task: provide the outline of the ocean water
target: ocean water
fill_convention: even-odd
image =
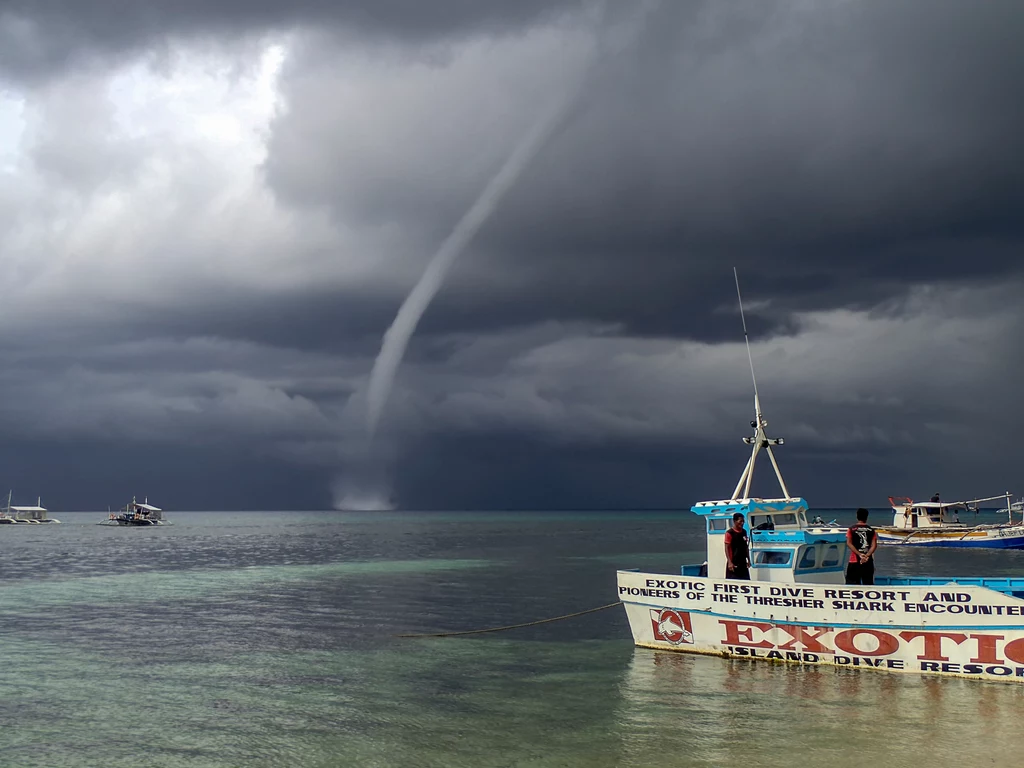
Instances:
[[[0,766],[61,768],[65,766],[311,767],[344,766],[658,766],[1011,766],[1019,765],[1024,751],[1024,685],[727,660],[635,649],[621,607],[530,628],[464,637],[403,639],[396,634],[470,630],[566,614],[615,601],[615,569],[622,567],[678,572],[679,563],[703,561],[703,534],[689,512],[515,513],[209,513],[169,513],[173,526],[131,529],[96,526],[104,514],[60,513],[61,526],[0,526]],[[881,550],[877,570],[896,573],[1024,575],[1024,552]]]

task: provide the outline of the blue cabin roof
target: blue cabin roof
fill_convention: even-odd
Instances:
[[[800,497],[784,499],[759,499],[753,498],[733,500],[707,501],[698,502],[691,507],[691,511],[702,516],[730,516],[738,511],[745,515],[754,514],[791,513],[806,512],[808,508],[806,501]]]

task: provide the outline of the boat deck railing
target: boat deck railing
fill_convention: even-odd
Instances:
[[[1024,578],[974,577],[907,577],[875,576],[875,585],[900,586],[933,586],[940,587],[949,585],[972,586],[980,586],[1015,597],[1024,598]]]
[[[1024,599],[1024,578],[976,577],[911,577],[875,576],[875,584],[882,586],[929,586],[942,587],[951,585],[984,587],[1014,597]],[[702,577],[707,576],[707,563],[685,565],[681,566],[681,576]]]

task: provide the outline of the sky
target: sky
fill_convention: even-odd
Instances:
[[[137,497],[173,509],[326,509],[349,500],[352,488],[407,509],[687,508],[697,500],[729,497],[746,460],[753,396],[732,271],[739,272],[761,400],[789,489],[816,506],[886,506],[887,496],[969,498],[1024,491],[1019,394],[1024,376],[1024,53],[1024,6],[1015,0],[813,0],[601,3],[596,0],[244,0],[0,0],[0,487],[55,510],[107,509]],[[435,253],[523,139],[554,106],[560,115],[458,256],[414,333],[371,443],[365,434],[367,385],[384,333]],[[755,476],[756,495],[779,493],[767,464]]]

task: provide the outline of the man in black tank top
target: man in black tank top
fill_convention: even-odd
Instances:
[[[846,573],[846,584],[874,585],[874,566],[873,555],[878,545],[877,534],[867,523],[868,510],[864,508],[859,508],[856,513],[858,523],[849,528],[847,534],[847,547],[850,552]]]
[[[744,527],[744,516],[740,513],[734,513],[733,518],[733,526],[725,533],[726,579],[750,579],[749,566],[749,551],[747,533]]]

